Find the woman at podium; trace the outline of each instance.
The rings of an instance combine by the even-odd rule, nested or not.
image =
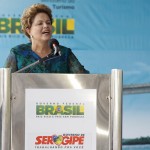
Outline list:
[[[60,46],[57,40],[51,38],[52,34],[52,26],[53,20],[52,13],[51,9],[47,6],[43,4],[39,4],[34,4],[24,10],[21,19],[22,30],[25,35],[29,38],[30,42],[25,44],[21,44],[14,47],[10,50],[10,53],[6,61],[5,66],[7,68],[11,68],[11,72],[33,73],[89,73],[79,61],[73,53],[71,49],[61,45]]]

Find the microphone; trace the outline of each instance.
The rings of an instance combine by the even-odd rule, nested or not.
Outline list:
[[[59,47],[59,43],[56,39],[52,38],[51,40],[50,38],[50,46],[54,51],[54,55],[61,56],[61,51]]]

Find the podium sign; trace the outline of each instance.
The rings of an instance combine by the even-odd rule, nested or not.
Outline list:
[[[67,149],[72,150],[122,150],[121,140],[122,141],[122,70],[113,69],[111,74],[52,74],[12,73],[10,78],[9,69],[2,69],[2,72],[7,72],[8,75],[6,79],[11,81],[11,89],[9,86],[9,82],[1,82],[0,90],[1,94],[0,105],[1,103],[0,112],[0,118],[2,122],[0,126],[2,130],[0,138],[1,145],[0,150],[47,150],[49,149],[54,150],[58,149],[63,150]],[[0,79],[3,81],[5,73],[0,73]],[[9,87],[7,92],[4,91],[7,89],[2,87]],[[11,102],[10,99],[10,91],[11,93]]]
[[[58,148],[61,150],[68,149],[73,150],[75,149],[80,150],[96,150],[96,90],[92,89],[87,90],[83,89],[26,89],[25,94],[25,150],[29,150],[30,149],[34,150],[39,149],[41,150],[46,149],[50,149],[57,150]]]

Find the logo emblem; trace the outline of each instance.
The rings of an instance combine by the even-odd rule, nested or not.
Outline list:
[[[58,135],[57,137],[57,135],[53,135],[52,137],[53,141],[56,145],[61,145],[62,141],[63,143],[63,139],[62,135]]]

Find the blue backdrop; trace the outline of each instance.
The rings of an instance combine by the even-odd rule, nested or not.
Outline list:
[[[34,3],[44,3],[51,7],[53,11],[53,16],[55,20],[53,26],[54,31],[52,36],[57,39],[60,44],[70,47],[84,66],[92,73],[110,73],[112,68],[122,69],[124,74],[124,84],[133,84],[146,83],[150,81],[150,40],[150,0],[116,0],[112,1],[108,0],[31,0],[15,0],[11,1],[5,0],[0,0],[1,4],[0,9],[0,67],[3,67],[6,58],[11,48],[16,45],[28,42],[28,40],[20,31],[20,24],[19,19],[24,9]],[[150,113],[148,106],[150,106],[150,102],[148,100],[150,96],[143,96],[143,98],[136,96],[136,98],[131,96],[132,97],[125,97],[126,101],[124,101],[124,128],[125,126],[123,136],[127,138],[132,137],[136,137],[150,135],[150,129],[145,128],[142,136],[143,128],[139,128],[139,131],[134,130],[133,134],[129,125],[135,116],[137,111],[145,114]],[[146,124],[150,126],[150,122],[145,116]],[[143,99],[146,102],[143,104]],[[141,105],[142,109],[139,109]]]

